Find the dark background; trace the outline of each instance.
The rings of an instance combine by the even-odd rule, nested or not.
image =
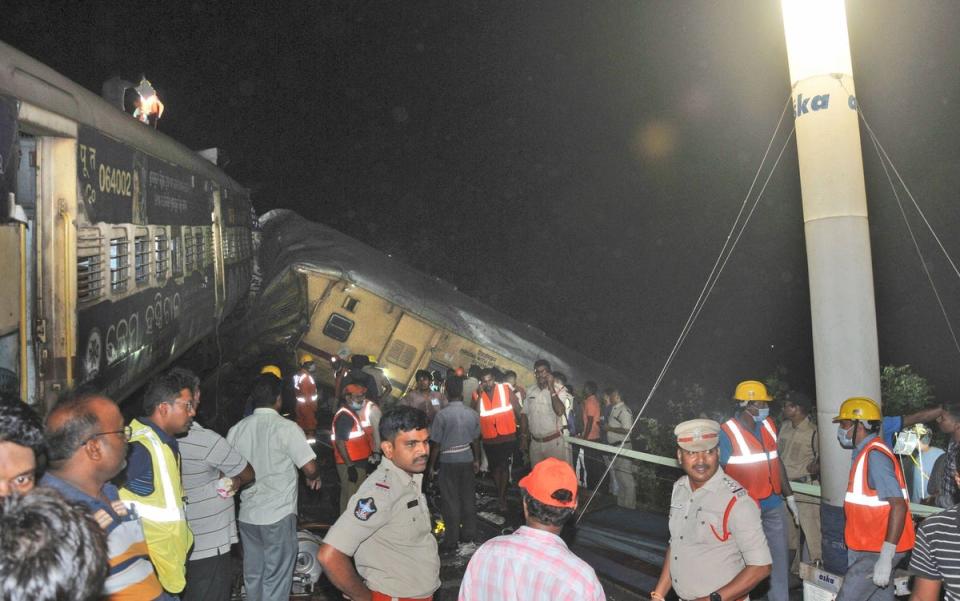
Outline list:
[[[292,2],[266,6],[205,2],[126,3],[17,3],[4,6],[0,38],[92,90],[113,75],[150,78],[167,107],[159,128],[191,148],[220,147],[231,159],[226,171],[251,190],[258,212],[285,206],[343,231],[424,271],[443,277],[491,306],[539,327],[553,337],[630,374],[648,391],[686,319],[752,180],[790,90],[778,1],[547,1],[536,2]],[[859,103],[951,255],[960,255],[958,196],[960,185],[958,39],[960,3],[850,0],[847,9]],[[786,367],[791,385],[812,390],[812,361],[805,257],[795,144],[791,143],[723,276],[667,378],[667,391],[696,382],[712,397],[728,396],[736,381]],[[960,354],[952,342],[872,146],[864,145],[883,363],[911,364],[934,384],[940,402],[954,399],[960,387],[955,376]],[[958,278],[924,229],[919,239],[952,321],[960,317]],[[779,141],[793,125],[789,115]]]

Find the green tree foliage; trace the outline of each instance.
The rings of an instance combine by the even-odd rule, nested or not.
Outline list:
[[[883,415],[903,415],[913,413],[933,403],[933,388],[924,377],[916,373],[910,365],[897,366],[890,365],[882,367],[881,373],[881,386]]]

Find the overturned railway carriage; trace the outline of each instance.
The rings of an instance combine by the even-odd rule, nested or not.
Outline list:
[[[274,210],[261,217],[262,240],[259,258],[264,283],[251,309],[244,338],[261,344],[266,357],[269,345],[297,349],[328,359],[356,354],[375,354],[393,385],[393,396],[402,395],[413,383],[417,369],[441,370],[476,365],[517,371],[519,383],[528,388],[534,385],[533,362],[540,358],[548,359],[556,370],[565,372],[576,386],[591,378],[604,386],[618,386],[629,396],[635,387],[620,374],[556,342],[534,328],[498,312],[459,291],[450,284],[413,269],[356,240],[322,224],[307,221],[291,211]],[[321,370],[320,378],[328,385],[333,385],[331,370]]]
[[[120,400],[214,329],[247,293],[252,269],[251,208],[247,192],[210,162],[47,67],[0,42],[0,193],[15,202],[3,214],[5,222],[0,228],[0,385],[13,383],[28,402],[45,405],[64,387],[88,382]]]

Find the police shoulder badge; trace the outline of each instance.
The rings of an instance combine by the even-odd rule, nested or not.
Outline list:
[[[354,512],[356,518],[362,521],[366,521],[377,512],[377,508],[374,499],[370,497],[358,499]]]

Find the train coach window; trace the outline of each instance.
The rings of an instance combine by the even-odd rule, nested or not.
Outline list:
[[[347,296],[344,301],[342,306],[345,310],[355,314],[358,304],[359,304],[359,300],[353,297]]]
[[[77,245],[77,287],[78,301],[87,302],[95,299],[101,295],[103,288],[103,275],[101,249],[102,236],[97,228],[80,228],[78,232]]]
[[[194,234],[195,258],[195,264],[197,269],[202,269],[204,264],[204,238],[202,232],[198,232]]]
[[[157,281],[166,279],[168,256],[168,246],[167,237],[165,232],[159,232],[154,237],[154,243],[156,274]]]
[[[332,313],[328,319],[323,329],[323,334],[340,342],[345,342],[349,337],[354,326],[354,322],[348,318],[337,313]]]
[[[148,235],[137,235],[135,238],[134,256],[135,268],[135,280],[137,285],[144,285],[149,281],[151,248],[150,247]]]
[[[193,234],[189,228],[187,228],[184,233],[185,253],[185,271],[188,273],[194,269],[196,259],[195,240]]]
[[[172,274],[175,278],[183,275],[181,236],[180,231],[176,231],[170,238],[170,253],[172,270]]]
[[[110,288],[112,292],[118,292],[126,290],[129,276],[129,246],[126,234],[123,230],[114,230],[114,236],[110,240]]]

